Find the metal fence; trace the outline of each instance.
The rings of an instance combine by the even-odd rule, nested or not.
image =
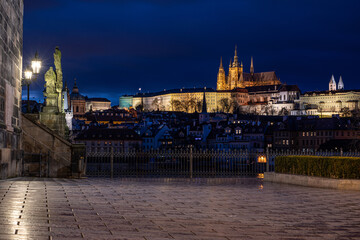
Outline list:
[[[297,151],[293,150],[254,152],[243,150],[222,151],[218,150],[200,150],[191,148],[183,149],[158,150],[144,151],[135,150],[114,152],[112,148],[109,152],[88,152],[85,160],[86,176],[111,177],[213,177],[260,176],[266,171],[274,171],[275,167],[275,160],[276,156],[294,155],[333,156],[355,156],[360,157],[360,152],[325,151]]]

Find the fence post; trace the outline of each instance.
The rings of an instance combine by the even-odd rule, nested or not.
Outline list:
[[[343,150],[344,149],[340,148],[340,156],[343,157]]]
[[[266,148],[266,172],[269,172],[269,160],[270,162],[269,153],[269,148]]]
[[[114,168],[113,164],[114,160],[114,155],[113,146],[111,146],[110,151],[111,149],[110,154],[110,163],[111,171],[110,176],[112,180],[113,178],[113,174]]]
[[[194,178],[193,177],[193,149],[191,144],[190,149],[190,179]]]

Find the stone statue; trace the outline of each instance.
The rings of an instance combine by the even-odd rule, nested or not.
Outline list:
[[[62,112],[63,110],[62,90],[63,88],[63,75],[61,65],[61,52],[58,47],[55,48],[54,59],[54,63],[56,71],[56,85],[55,83],[56,92],[58,95],[58,106],[59,112]]]
[[[62,136],[66,136],[66,124],[65,113],[63,109],[63,100],[62,96],[63,84],[63,76],[61,66],[61,53],[58,47],[55,48],[54,58],[55,72],[51,66],[45,75],[45,89],[43,93],[46,99],[46,103],[39,115],[40,115],[39,119],[41,123],[45,125],[52,130],[56,132]]]
[[[46,71],[45,78],[45,83],[46,81],[44,88],[45,86],[45,91],[44,96],[46,97],[51,94],[55,93],[56,76],[55,72],[54,72],[52,67],[51,66],[47,72]]]

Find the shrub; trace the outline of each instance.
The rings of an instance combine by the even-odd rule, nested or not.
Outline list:
[[[300,175],[315,176],[331,178],[350,179],[360,179],[360,158],[356,157],[332,157],[310,156],[277,156],[275,162],[275,172],[280,173],[295,174]]]

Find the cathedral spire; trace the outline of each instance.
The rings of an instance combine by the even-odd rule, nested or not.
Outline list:
[[[229,68],[233,67],[232,66],[232,58],[230,58],[230,61]]]
[[[344,90],[344,84],[342,78],[342,77],[341,75],[338,83],[338,90]]]
[[[333,74],[332,76],[329,83],[329,91],[336,91],[337,89],[337,85]]]
[[[223,67],[222,58],[221,56],[219,69],[218,73],[217,78],[217,90],[225,90],[225,80],[226,76],[225,75],[225,71]]]
[[[233,65],[234,67],[238,67],[239,66],[237,52],[237,45],[235,45],[235,47],[234,60]]]
[[[254,72],[253,59],[252,55],[251,57],[251,61],[250,72],[252,75]]]

